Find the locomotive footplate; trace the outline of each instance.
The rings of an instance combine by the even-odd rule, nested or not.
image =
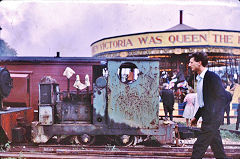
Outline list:
[[[33,142],[38,143],[43,143],[47,142],[50,138],[56,135],[77,135],[86,134],[95,136],[100,135],[121,135],[125,134],[130,135],[151,135],[156,136],[156,139],[164,143],[171,143],[173,138],[172,133],[174,128],[176,124],[172,122],[173,123],[165,124],[160,122],[159,124],[159,128],[157,129],[143,129],[135,128],[137,129],[132,128],[126,129],[118,129],[114,128],[114,129],[104,126],[98,126],[96,125],[83,123],[83,124],[79,123],[71,124],[55,124],[47,126],[41,125],[37,122],[32,122],[32,136]]]

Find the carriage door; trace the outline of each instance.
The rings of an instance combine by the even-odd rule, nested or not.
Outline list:
[[[121,61],[116,59],[114,60],[108,61],[108,69],[109,73],[108,78],[108,87],[107,91],[108,95],[108,106],[107,110],[108,114],[108,123],[111,128],[141,128],[145,129],[152,128],[158,128],[158,124],[159,120],[158,118],[159,106],[159,95],[158,91],[159,81],[159,61]]]

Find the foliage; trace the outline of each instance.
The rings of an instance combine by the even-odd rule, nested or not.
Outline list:
[[[0,56],[16,56],[17,54],[16,50],[10,47],[4,40],[0,39]]]

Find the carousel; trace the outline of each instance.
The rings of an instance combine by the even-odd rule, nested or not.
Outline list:
[[[240,96],[240,90],[239,86],[240,80],[240,31],[208,29],[197,29],[184,24],[182,21],[182,11],[180,11],[180,23],[177,25],[164,31],[138,33],[104,38],[91,44],[92,56],[97,57],[139,57],[158,58],[160,62],[160,80],[161,84],[165,83],[169,83],[170,87],[173,87],[175,91],[180,90],[179,95],[183,94],[184,90],[179,88],[185,88],[185,80],[187,85],[193,88],[195,87],[195,74],[188,68],[189,56],[191,53],[198,52],[206,52],[209,57],[208,69],[218,74],[222,80],[226,88],[230,91],[232,91],[233,97],[232,104],[233,102],[233,109],[237,103]],[[171,82],[176,82],[178,85],[176,89],[176,83],[171,86]],[[232,115],[237,113],[235,111]]]

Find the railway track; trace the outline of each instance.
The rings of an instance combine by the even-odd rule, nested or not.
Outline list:
[[[142,145],[138,145],[134,147],[120,147],[105,145],[107,146],[90,146],[68,145],[49,145],[27,146],[13,146],[4,152],[0,152],[0,158],[29,158],[34,159],[47,158],[56,159],[61,158],[65,159],[80,158],[88,159],[97,158],[105,158],[109,159],[114,158],[122,159],[131,158],[148,158],[171,159],[183,159],[190,158],[192,151],[192,145],[188,144],[183,147],[176,147],[169,145],[162,146],[158,147],[147,147]],[[240,158],[240,145],[224,145],[226,154],[229,158],[238,159]],[[214,158],[212,151],[208,149],[204,157],[207,158]]]

